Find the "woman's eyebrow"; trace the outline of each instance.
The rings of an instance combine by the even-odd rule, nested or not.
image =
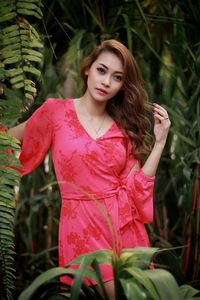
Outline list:
[[[103,66],[104,68],[108,70],[109,68],[105,65],[103,63],[99,63],[99,65]],[[118,73],[123,74],[123,72],[121,71],[115,71],[115,73]]]

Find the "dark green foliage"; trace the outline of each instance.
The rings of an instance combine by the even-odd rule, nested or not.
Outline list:
[[[39,68],[43,61],[41,50],[43,46],[41,39],[37,31],[28,21],[24,16],[32,16],[40,19],[42,17],[41,4],[41,0],[24,1],[20,1],[1,0],[0,3],[1,8],[0,15],[0,75],[0,79],[5,82],[7,88],[18,90],[22,91],[21,98],[21,108],[18,100],[18,111],[15,112],[15,117],[19,117],[23,106],[29,105],[32,103],[37,91],[36,86],[35,79],[41,76]],[[2,85],[2,92],[3,96],[1,108],[1,116],[5,117],[1,121],[5,121],[6,110],[10,110],[11,100],[10,95],[4,95],[4,88]]]
[[[15,208],[15,192],[14,187],[19,184],[20,174],[19,172],[9,167],[20,167],[20,165],[17,158],[16,158],[11,154],[7,153],[7,149],[11,149],[14,151],[19,150],[19,146],[17,142],[14,138],[8,136],[4,133],[0,133],[0,279],[1,293],[2,299],[12,299],[12,292],[14,289],[14,281],[15,277],[14,260],[15,249],[14,242],[14,230]]]
[[[200,17],[200,5],[198,1],[166,1],[156,0],[130,1],[120,0],[114,1],[48,0],[43,2],[44,9],[39,1],[19,1],[1,0],[0,21],[0,78],[1,82],[0,93],[3,93],[0,102],[0,117],[2,122],[12,126],[18,119],[24,107],[29,106],[35,96],[37,85],[36,80],[42,66],[43,88],[39,90],[34,109],[49,96],[68,97],[80,96],[81,86],[78,77],[80,60],[100,41],[107,38],[116,38],[125,43],[133,53],[141,69],[151,101],[167,106],[172,124],[167,144],[164,151],[157,176],[155,195],[155,220],[153,226],[148,227],[153,246],[169,247],[178,246],[172,252],[158,256],[158,262],[174,275],[178,283],[189,282],[194,286],[199,286],[199,234],[200,164],[200,103],[199,99],[200,51],[199,39]],[[32,174],[23,179],[19,195],[16,219],[17,250],[18,290],[22,290],[26,286],[38,275],[50,267],[57,265],[57,255],[56,246],[59,215],[59,194],[51,164],[47,162]],[[41,61],[41,39],[35,41],[38,36],[32,22],[36,18],[40,26],[41,7],[45,17],[40,29],[44,37],[44,65]],[[121,282],[128,289],[137,288],[136,282],[131,281]],[[9,52],[15,56],[11,62]],[[25,19],[30,17],[30,25]],[[49,171],[45,171],[46,166],[50,166]],[[22,48],[18,47],[19,43],[23,44]],[[29,38],[34,38],[34,43]],[[188,298],[193,296],[189,293]],[[48,292],[45,297],[49,297]]]
[[[134,249],[124,249],[119,255],[114,251],[106,250],[102,250],[81,256],[74,260],[71,264],[80,265],[79,269],[74,270],[69,266],[61,268],[53,268],[45,272],[34,280],[30,286],[20,294],[18,300],[31,300],[35,299],[39,300],[50,299],[71,299],[75,300],[82,299],[103,299],[108,300],[109,298],[103,284],[99,270],[100,263],[104,263],[112,265],[115,276],[115,300],[165,300],[169,299],[176,300],[192,299],[199,294],[198,290],[194,289],[187,285],[179,287],[173,276],[168,271],[158,268],[148,269],[151,262],[154,254],[155,256],[159,250],[155,248],[136,248]],[[73,282],[70,286],[56,280],[63,275],[74,278]],[[98,290],[94,284],[89,287],[82,281],[86,278],[95,281],[98,286]],[[195,299],[200,299],[199,297]]]
[[[32,103],[36,94],[36,85],[35,78],[39,79],[40,75],[39,66],[43,63],[41,50],[43,46],[39,35],[34,27],[28,21],[25,17],[31,17],[39,19],[42,17],[41,4],[40,0],[24,1],[1,0],[0,3],[0,94],[0,122],[8,126],[13,126],[20,117],[23,110]],[[20,179],[20,172],[10,167],[20,167],[19,162],[14,153],[20,149],[18,141],[4,133],[0,133],[0,281],[1,299],[9,300],[13,299],[13,291],[15,287],[15,273],[14,256],[15,252],[14,239],[14,229],[16,201],[16,195],[15,188],[18,187]]]

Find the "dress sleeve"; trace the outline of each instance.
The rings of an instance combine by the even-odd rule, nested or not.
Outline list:
[[[19,158],[21,164],[23,168],[19,170],[22,175],[28,174],[32,171],[41,163],[45,156],[51,145],[52,139],[52,124],[51,120],[50,103],[48,99],[38,108],[28,120],[25,127],[22,146]]]
[[[127,152],[127,159],[126,166],[122,175],[126,185],[127,194],[132,207],[134,210],[136,209],[139,220],[143,223],[152,223],[153,219],[153,194],[154,188],[155,176],[148,176],[144,174],[140,165],[140,162],[133,157],[131,149],[133,147],[129,141]]]

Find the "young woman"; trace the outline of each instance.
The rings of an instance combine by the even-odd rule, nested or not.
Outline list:
[[[73,259],[79,255],[100,249],[111,249],[116,240],[119,248],[131,248],[139,246],[149,246],[149,240],[144,224],[153,222],[153,191],[155,175],[168,134],[170,123],[167,111],[158,104],[154,104],[152,109],[154,121],[154,129],[155,141],[151,151],[148,142],[148,132],[149,122],[145,115],[147,106],[147,98],[136,61],[126,47],[116,40],[107,40],[97,47],[85,61],[81,73],[84,83],[84,94],[78,99],[49,99],[32,115],[28,121],[8,131],[11,134],[23,141],[20,159],[23,166],[22,174],[28,174],[41,163],[50,148],[56,175],[60,189],[62,200],[59,229],[59,260],[60,266],[66,265]],[[101,269],[104,282],[110,295],[110,299],[114,299],[112,269],[104,264]],[[105,212],[109,219],[108,223],[105,219]]]

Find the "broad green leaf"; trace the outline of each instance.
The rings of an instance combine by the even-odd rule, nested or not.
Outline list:
[[[145,272],[147,272],[135,267],[131,267],[133,268],[126,268],[123,270],[124,276],[123,274],[123,279],[126,275],[125,276],[126,272],[130,275],[140,284],[145,287],[145,288],[149,293],[151,297],[155,300],[160,300],[157,292],[154,286],[150,280],[149,279]]]
[[[36,290],[48,281],[53,280],[51,279],[57,278],[61,276],[71,275],[75,275],[76,274],[76,270],[58,267],[55,267],[43,273],[36,278],[31,284],[31,285],[22,292],[19,297],[18,300],[30,300]]]
[[[182,300],[182,297],[180,292],[179,287],[175,279],[168,271],[161,269],[155,269],[153,270],[146,270],[144,271],[146,275],[152,283],[156,290],[159,296],[162,300]]]
[[[91,257],[84,257],[81,262],[79,268],[79,270],[74,279],[71,291],[71,298],[75,300],[78,300],[79,298],[81,287],[83,279],[86,275],[88,272],[88,268],[90,267],[93,260],[93,258]]]
[[[149,298],[149,297],[144,289],[145,288],[143,288],[134,282],[132,278],[130,279],[120,279],[121,284],[123,288],[124,295],[126,296],[128,300],[150,300],[153,298]]]
[[[185,284],[185,285],[180,286],[180,292],[182,296],[183,299],[187,299],[192,298],[195,296],[200,294],[200,291],[189,285]],[[198,299],[196,296],[194,299]]]
[[[122,252],[120,259],[121,264],[127,264],[127,266],[131,264],[142,269],[146,269],[150,264],[152,260],[154,255],[157,253],[158,249],[159,248],[147,247],[135,247],[137,248],[127,249],[123,249]]]
[[[82,260],[85,256],[87,257],[91,257],[92,259],[96,259],[99,264],[103,263],[106,264],[111,264],[112,262],[112,258],[113,252],[110,250],[99,250],[87,254],[81,255],[70,262],[70,265],[76,264],[80,264]]]

